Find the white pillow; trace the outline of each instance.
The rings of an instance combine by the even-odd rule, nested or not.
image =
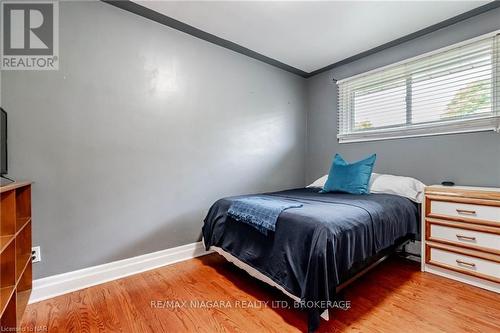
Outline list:
[[[417,203],[422,203],[423,200],[425,184],[416,179],[409,177],[398,176],[383,174],[372,173],[370,181],[370,193],[380,193],[393,194],[405,197]]]
[[[316,187],[323,188],[325,183],[326,183],[328,176],[328,174],[320,178],[319,178],[311,184],[307,186],[307,188]]]

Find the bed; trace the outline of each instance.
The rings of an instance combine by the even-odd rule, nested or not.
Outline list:
[[[302,188],[263,194],[269,197],[299,203],[303,206],[285,210],[279,215],[274,232],[265,235],[247,224],[236,221],[227,213],[233,200],[244,196],[226,198],[216,201],[209,211],[203,225],[203,239],[207,250],[214,250],[253,276],[276,287],[295,300],[300,300],[308,304],[304,307],[309,313],[309,331],[315,331],[319,325],[320,317],[336,299],[337,290],[368,267],[378,262],[398,245],[416,235],[419,229],[419,205],[404,197],[390,194],[377,194],[357,195],[337,193],[321,193],[319,188]]]

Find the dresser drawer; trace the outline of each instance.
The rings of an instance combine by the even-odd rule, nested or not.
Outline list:
[[[428,238],[433,241],[444,241],[459,246],[476,248],[480,250],[489,251],[495,253],[500,253],[500,235],[492,233],[458,228],[436,224],[430,224]]]
[[[428,254],[429,258],[427,260],[429,264],[445,268],[465,274],[471,275],[492,281],[500,283],[500,263],[490,260],[483,259],[438,248],[428,247]]]
[[[500,224],[500,207],[463,203],[459,203],[443,201],[431,200],[430,203],[430,214],[434,216],[453,218],[470,218],[493,222]]]

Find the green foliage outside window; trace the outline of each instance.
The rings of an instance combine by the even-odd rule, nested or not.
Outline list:
[[[441,115],[441,119],[446,118],[462,117],[467,115],[476,113],[478,111],[485,110],[491,103],[491,95],[487,89],[488,81],[484,80],[481,81],[473,82],[458,91],[452,100],[447,106],[447,110]]]

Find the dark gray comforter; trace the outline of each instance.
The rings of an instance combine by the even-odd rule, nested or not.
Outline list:
[[[219,199],[210,209],[203,226],[203,235],[206,247],[217,246],[266,275],[285,289],[305,301],[334,301],[336,287],[348,278],[349,272],[353,266],[367,260],[381,251],[395,244],[396,240],[418,233],[419,211],[417,205],[409,200],[400,196],[383,194],[356,195],[333,193],[320,194],[317,188],[308,188],[283,191],[266,194],[280,198],[286,198],[304,205],[299,208],[290,208],[281,214],[277,222],[275,232],[264,235],[248,225],[235,221],[227,213],[232,198]],[[319,315],[322,309],[310,310],[309,330],[315,330],[319,324]]]

